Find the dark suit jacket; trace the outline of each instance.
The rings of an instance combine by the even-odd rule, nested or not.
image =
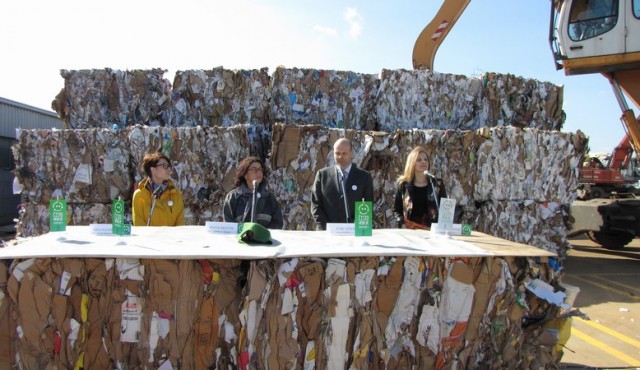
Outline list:
[[[327,223],[346,223],[344,202],[342,196],[342,192],[339,183],[336,165],[330,167],[326,167],[317,172],[312,191],[312,196],[311,211],[318,230],[325,230]],[[354,207],[356,201],[373,201],[373,183],[371,175],[367,171],[360,169],[353,163],[345,185],[350,216],[349,222],[353,222],[354,216]]]

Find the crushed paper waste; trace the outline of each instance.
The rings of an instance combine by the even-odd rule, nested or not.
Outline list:
[[[231,71],[220,67],[210,70],[198,70],[178,71],[174,78],[169,126],[201,126],[205,127],[218,126],[226,127],[238,124],[265,124],[270,121],[269,114],[271,96],[270,79],[267,68],[256,70],[245,70]]]
[[[486,73],[474,77],[418,70],[382,70],[378,75],[343,71],[278,67],[270,76],[267,68],[248,70],[217,69],[177,71],[172,84],[163,77],[166,71],[161,69],[124,71],[108,69],[60,71],[66,84],[51,105],[69,128],[121,128],[138,124],[150,126],[231,126],[237,124],[259,124],[269,127],[278,122],[297,125],[320,124],[328,127],[391,132],[398,129],[474,130],[482,127],[509,126],[560,131],[564,122],[562,107],[562,86],[508,74]]]
[[[352,140],[355,164],[371,172],[374,183],[374,226],[378,228],[396,227],[393,212],[394,191],[408,151],[419,144],[429,153],[434,174],[443,179],[447,192],[463,209],[462,221],[477,229],[502,238],[525,243],[562,254],[567,247],[566,236],[569,223],[568,206],[576,197],[578,163],[586,148],[587,138],[581,133],[568,133],[511,127],[483,128],[473,131],[425,130],[397,130],[392,133],[372,131],[334,129],[321,125],[293,125],[277,124],[272,127],[271,145],[266,144],[267,128],[256,125],[239,125],[228,127],[160,127],[132,126],[113,134],[104,129],[68,130],[22,130],[20,140],[13,148],[17,164],[16,177],[22,183],[25,209],[18,228],[23,237],[46,233],[48,222],[46,209],[41,209],[54,197],[64,198],[79,216],[68,217],[73,224],[109,221],[108,209],[97,213],[93,204],[109,205],[117,195],[129,204],[136,184],[144,177],[139,161],[147,152],[162,151],[172,159],[174,180],[183,193],[187,224],[203,225],[207,221],[222,221],[222,207],[225,195],[234,187],[235,166],[247,155],[256,155],[265,159],[271,171],[267,177],[268,185],[279,201],[285,216],[286,230],[312,230],[314,226],[310,211],[310,192],[316,171],[333,163],[331,144],[342,135]]]
[[[333,71],[292,68],[294,69],[277,68],[273,75],[271,113],[274,122],[284,122],[288,124],[320,124],[328,127],[367,130],[378,129],[374,111],[379,82],[377,76],[372,74],[363,74],[347,71]]]
[[[119,196],[125,197],[129,195],[132,184],[129,167],[131,150],[125,132],[105,129],[80,129],[76,130],[20,130],[19,146],[13,148],[13,155],[20,164],[18,179],[23,187],[22,192],[24,202],[47,203],[51,199],[63,196],[68,202],[81,203],[107,203]]]
[[[538,128],[548,130],[560,130],[563,124],[562,109],[562,87],[552,84],[507,74],[487,73],[474,77],[438,73],[422,70],[409,71],[405,70],[382,70],[376,110],[380,130],[389,132],[395,129],[422,128],[472,130],[487,126],[507,126]]]
[[[23,189],[18,233],[26,238],[48,232],[48,200],[66,199],[69,225],[111,222],[111,200],[122,196],[128,207],[137,182],[144,176],[139,161],[145,153],[163,151],[172,159],[174,181],[184,194],[186,223],[203,225],[207,221],[221,221],[223,196],[232,188],[235,167],[247,154],[262,157],[271,171],[266,178],[284,212],[286,230],[311,230],[310,190],[317,170],[332,163],[331,145],[338,137],[352,138],[355,163],[372,173],[375,191],[374,228],[394,227],[393,194],[408,151],[419,144],[428,150],[435,175],[444,179],[446,191],[463,209],[462,220],[476,230],[551,251],[562,258],[567,250],[568,206],[575,197],[578,164],[588,147],[583,133],[562,133],[562,86],[505,74],[487,73],[472,77],[423,71],[384,70],[378,75],[339,71],[279,67],[271,76],[267,70],[218,69],[177,71],[172,85],[164,76],[165,70],[61,70],[65,85],[51,105],[71,131],[23,130],[13,151],[17,164],[15,174]],[[10,266],[0,260],[0,366],[78,368],[256,367],[261,368],[465,368],[495,366],[505,368],[556,368],[562,355],[555,330],[544,323],[560,309],[525,289],[535,278],[557,289],[560,273],[548,259],[518,257],[458,258],[408,257],[267,259],[261,260],[47,259],[15,260]]]
[[[0,314],[0,337],[0,367],[12,365],[28,369],[61,368],[159,368],[167,362],[196,369],[219,368],[395,369],[406,368],[557,368],[563,347],[556,347],[556,330],[545,324],[562,309],[529,291],[531,284],[544,284],[551,295],[564,296],[557,288],[558,273],[545,258],[509,257],[388,257],[365,256],[342,258],[280,258],[241,260],[210,259],[190,260],[115,258],[43,258],[12,261],[10,267],[0,260]]]
[[[166,70],[160,69],[123,71],[108,68],[104,69],[78,70],[61,70],[60,73],[65,82],[64,87],[52,102],[52,108],[66,124],[68,128],[121,128],[137,124],[159,125],[163,126],[169,123],[169,111],[172,95],[171,84],[163,77]]]

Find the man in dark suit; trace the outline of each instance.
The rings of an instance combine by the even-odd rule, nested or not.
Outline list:
[[[316,225],[316,230],[326,230],[326,223],[350,223],[354,221],[354,207],[356,201],[373,201],[373,183],[371,175],[366,171],[359,168],[352,162],[353,155],[351,143],[345,138],[341,138],[334,143],[333,150],[335,165],[323,168],[317,172],[312,191],[311,209]],[[343,188],[341,182],[344,178],[344,189],[347,195],[348,219],[343,196]]]

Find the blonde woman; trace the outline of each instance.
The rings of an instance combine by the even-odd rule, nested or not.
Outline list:
[[[419,146],[413,149],[408,155],[403,173],[397,178],[397,188],[395,196],[394,211],[398,225],[398,227],[402,227],[414,229],[430,229],[431,223],[438,223],[438,207],[441,198],[446,198],[447,196],[442,180],[434,177],[429,170],[430,166],[430,162],[426,150]]]

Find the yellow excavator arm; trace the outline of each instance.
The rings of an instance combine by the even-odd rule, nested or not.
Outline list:
[[[470,0],[444,0],[443,4],[434,18],[423,30],[418,37],[415,43],[413,51],[413,69],[422,69],[433,70],[434,59],[438,48],[460,16],[469,4]]]

